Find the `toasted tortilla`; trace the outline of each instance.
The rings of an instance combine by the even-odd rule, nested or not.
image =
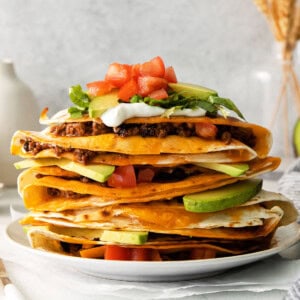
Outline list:
[[[23,198],[25,207],[30,210],[35,210],[42,211],[46,210],[53,211],[61,211],[69,209],[78,209],[91,206],[96,207],[101,207],[114,204],[145,202],[161,200],[169,200],[184,195],[216,188],[242,180],[248,179],[277,168],[280,160],[274,157],[270,157],[263,159],[259,159],[249,162],[250,169],[244,175],[237,177],[233,177],[222,173],[202,174],[191,176],[183,180],[172,182],[167,182],[161,183],[157,182],[145,183],[140,183],[134,188],[113,188],[104,186],[95,182],[81,182],[76,173],[63,170],[58,167],[41,167],[28,169],[19,175],[18,182],[19,192]],[[75,199],[59,196],[53,196],[48,193],[48,188],[52,188],[64,191],[70,191],[81,195],[80,198]]]

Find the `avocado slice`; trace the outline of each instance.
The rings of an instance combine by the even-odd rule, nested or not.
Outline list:
[[[118,101],[119,99],[118,94],[118,90],[115,90],[110,93],[100,96],[96,97],[90,102],[89,107],[89,116],[92,118],[96,118],[102,115],[106,110],[115,106],[119,104]]]
[[[185,83],[168,83],[169,87],[176,92],[183,95],[187,97],[195,97],[201,99],[206,100],[211,96],[217,96],[218,94],[216,91],[202,86],[193,84]]]
[[[109,165],[104,165],[100,164],[94,165],[83,165],[76,162],[71,161],[67,159],[43,158],[37,159],[28,159],[14,163],[15,169],[21,169],[33,167],[50,166],[55,165],[65,170],[72,171],[89,178],[94,180],[98,182],[105,182],[108,178],[114,171],[116,167]]]
[[[122,231],[104,230],[101,236],[101,241],[111,242],[123,244],[126,244],[141,245],[147,242],[148,236],[148,232],[134,231]]]
[[[197,163],[198,166],[210,169],[224,173],[233,177],[237,177],[243,174],[248,170],[249,170],[249,165],[245,163],[226,164],[224,163]]]
[[[262,179],[250,179],[247,180],[228,185],[215,189],[209,190],[204,192],[186,195],[183,197],[183,201],[185,210],[193,212],[213,212],[223,210],[232,207],[240,205],[244,203],[253,197],[261,190],[262,186]]]
[[[298,118],[294,127],[293,136],[293,142],[295,153],[295,154],[298,158],[300,155],[300,118]]]
[[[19,169],[23,169],[27,168],[36,167],[47,166],[56,165],[59,163],[57,158],[40,158],[38,159],[27,159],[20,161],[14,163],[14,167],[19,170]]]

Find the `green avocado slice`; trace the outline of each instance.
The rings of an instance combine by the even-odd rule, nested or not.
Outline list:
[[[228,164],[222,163],[197,163],[198,166],[217,171],[224,173],[233,177],[237,177],[243,174],[248,170],[249,170],[249,165],[245,163]]]
[[[193,84],[186,83],[182,83],[178,82],[179,83],[170,83],[168,84],[171,89],[178,93],[183,95],[187,97],[195,97],[201,99],[206,100],[211,96],[217,96],[218,94],[216,91],[202,86]]]
[[[295,153],[297,157],[300,156],[300,117],[299,120],[298,118],[294,127],[293,136],[293,142]]]
[[[108,230],[104,230],[101,236],[101,241],[111,242],[123,244],[141,245],[147,242],[148,236],[148,232],[134,231],[120,231]]]
[[[215,189],[210,190],[199,193],[184,195],[183,200],[185,210],[192,212],[213,212],[223,210],[232,207],[240,205],[251,199],[253,197],[262,189],[262,179],[249,179]]]
[[[95,98],[91,101],[88,109],[90,118],[95,118],[99,117],[108,109],[116,106],[119,104],[118,101],[119,100],[118,95],[118,90],[115,90],[108,94],[103,95]]]
[[[87,165],[83,165],[79,163],[66,159],[44,158],[40,158],[38,159],[28,159],[14,163],[15,169],[21,169],[34,167],[49,166],[58,166],[65,170],[74,172],[94,180],[98,182],[105,182],[108,178],[114,171],[116,167],[109,165],[95,164]]]

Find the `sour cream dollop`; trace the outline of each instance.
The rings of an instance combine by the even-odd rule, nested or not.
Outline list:
[[[135,117],[153,117],[162,115],[168,110],[157,106],[151,106],[144,103],[133,103],[129,104],[123,103],[109,109],[102,114],[100,118],[105,125],[109,127],[116,127],[122,124],[126,120]],[[179,109],[174,111],[173,116],[190,116],[188,117],[204,116],[206,112],[204,109],[199,108],[194,110],[192,109]]]

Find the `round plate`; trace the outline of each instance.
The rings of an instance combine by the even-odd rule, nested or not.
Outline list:
[[[10,242],[16,246],[34,254],[55,261],[56,263],[71,267],[79,272],[85,273],[93,276],[112,279],[131,281],[166,281],[185,280],[211,276],[232,268],[260,260],[275,254],[290,247],[300,239],[300,228],[299,224],[295,223],[279,228],[274,236],[273,245],[270,249],[253,253],[220,258],[195,260],[174,261],[154,262],[126,261],[114,261],[99,259],[91,259],[69,256],[35,249],[31,248],[24,232],[18,221],[13,221],[6,229],[6,234]]]

